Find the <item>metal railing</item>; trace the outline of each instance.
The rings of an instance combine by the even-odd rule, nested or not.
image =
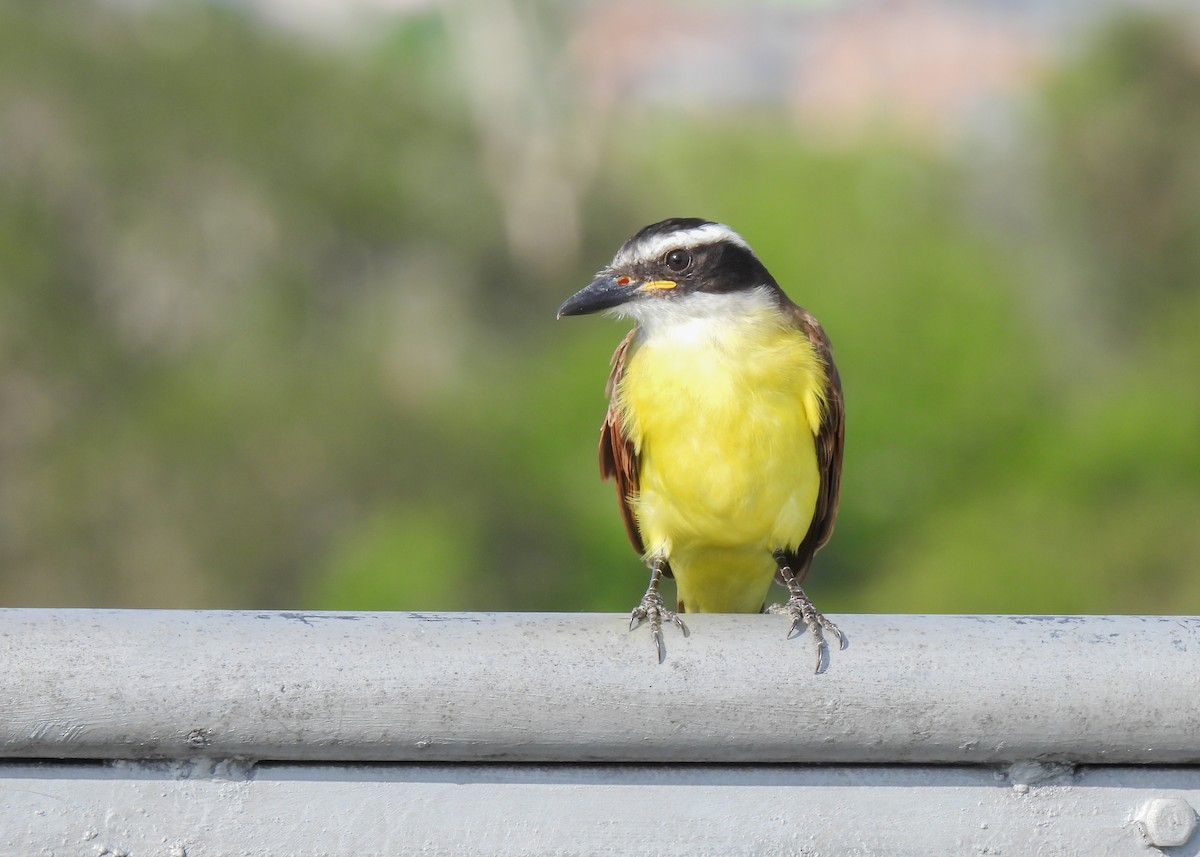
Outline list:
[[[837,616],[852,643],[816,676],[809,639],[785,640],[786,621],[774,616],[689,615],[690,637],[669,633],[667,661],[659,665],[645,631],[626,633],[623,616],[589,614],[407,614],[50,610],[0,610],[0,854],[255,854],[889,854],[1137,854],[1154,845],[1172,854],[1200,854],[1194,807],[1200,805],[1200,617]]]

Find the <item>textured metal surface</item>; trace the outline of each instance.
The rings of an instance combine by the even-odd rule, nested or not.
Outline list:
[[[1017,774],[983,767],[582,766],[430,765],[324,766],[214,764],[196,761],[171,763],[61,764],[0,763],[0,853],[18,855],[169,857],[320,855],[355,857],[446,854],[461,857],[544,855],[801,855],[805,857],[979,855],[1118,857],[1154,854],[1135,816],[1147,796],[1200,802],[1200,776],[1194,768],[1041,768],[1025,764]],[[1166,854],[1196,855],[1189,844]]]
[[[847,615],[834,617],[852,641],[823,675],[813,675],[810,639],[785,640],[786,619],[774,616],[689,615],[692,637],[669,634],[667,662],[659,666],[646,629],[628,634],[623,616],[514,614],[319,614],[232,612],[1,610],[0,757],[101,759],[204,757],[320,761],[553,761],[990,763],[1034,759],[1089,763],[1198,763],[1200,753],[1200,617],[987,617]]]

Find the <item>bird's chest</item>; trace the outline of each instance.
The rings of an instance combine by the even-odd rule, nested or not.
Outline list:
[[[824,384],[823,371],[806,336],[777,324],[733,326],[695,336],[659,336],[639,344],[630,356],[617,393],[626,433],[639,455],[640,491],[634,506],[648,542],[702,538],[740,544],[770,540],[780,529],[805,531],[811,518],[817,482],[813,431],[819,420],[819,396]]]

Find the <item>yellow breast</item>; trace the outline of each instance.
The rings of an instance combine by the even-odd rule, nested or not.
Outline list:
[[[775,571],[771,550],[799,545],[812,521],[819,484],[814,438],[819,427],[825,370],[804,333],[788,325],[773,307],[738,316],[654,332],[635,341],[615,395],[625,431],[639,454],[640,492],[631,500],[648,554],[668,557],[675,575],[681,600],[689,611],[758,611]]]

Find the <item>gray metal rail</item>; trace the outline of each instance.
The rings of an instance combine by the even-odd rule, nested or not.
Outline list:
[[[620,615],[408,614],[47,610],[0,610],[0,854],[356,854],[915,854],[1075,854],[1200,853],[1193,809],[1200,801],[1200,617],[838,616],[852,643],[817,676],[808,639],[785,640],[786,622],[774,616],[689,616],[690,638],[669,631],[667,663],[658,665],[646,632],[627,633]]]

